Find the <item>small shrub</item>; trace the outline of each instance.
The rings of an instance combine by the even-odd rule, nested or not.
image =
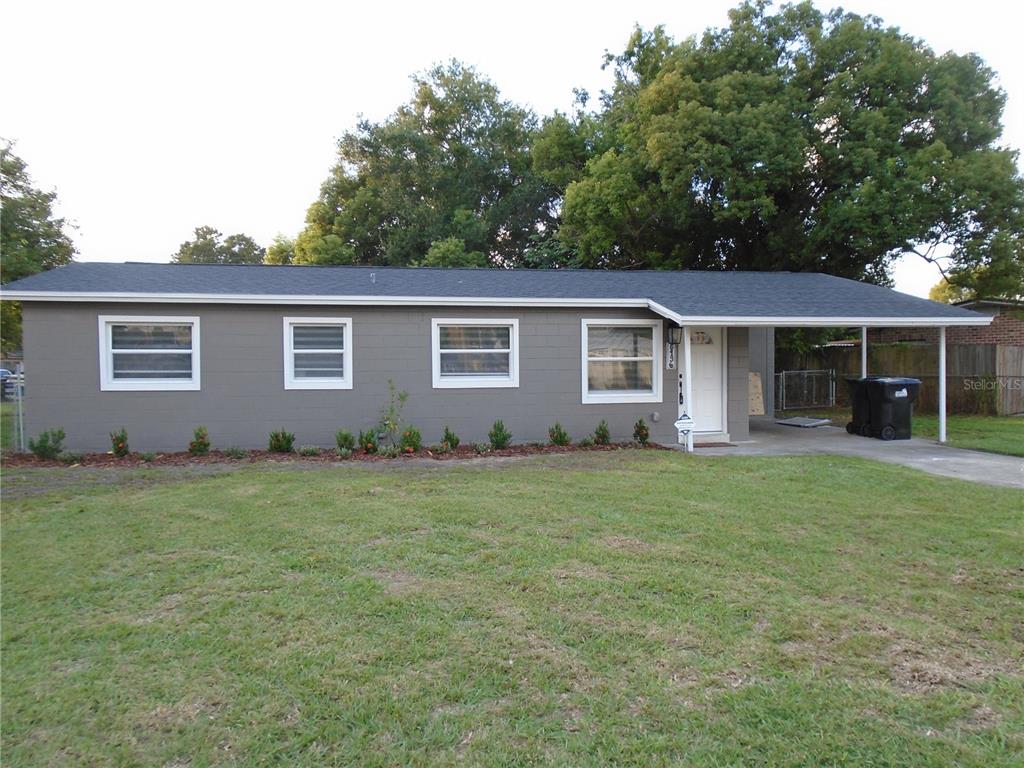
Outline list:
[[[321,449],[319,446],[311,445],[304,445],[299,448],[299,454],[303,456],[317,456],[321,454]]]
[[[144,462],[148,463],[154,461],[156,457],[156,454],[152,452],[143,452],[138,454],[138,458]]]
[[[473,444],[473,448],[476,453],[481,455],[486,453],[491,450],[491,446],[486,443],[479,442]]]
[[[269,452],[282,453],[289,453],[293,452],[294,446],[294,434],[281,429],[269,433],[268,448]]]
[[[358,438],[358,445],[365,453],[370,454],[376,453],[378,448],[378,438],[376,433],[372,430],[368,430],[366,431],[360,431]]]
[[[210,443],[208,431],[204,426],[198,426],[194,431],[194,439],[189,443],[188,450],[192,455],[199,456],[208,454],[210,449]]]
[[[649,440],[649,429],[644,420],[641,418],[635,423],[633,433],[633,441],[640,445],[646,445]]]
[[[410,426],[403,431],[400,441],[400,448],[402,452],[411,454],[420,450],[422,446],[422,438],[420,430],[416,427]]]
[[[610,444],[610,430],[606,420],[601,420],[597,426],[594,433],[593,442],[597,445],[606,445]]]
[[[502,420],[496,420],[488,434],[491,448],[495,450],[500,450],[508,447],[512,439],[512,435],[505,426]]]
[[[31,452],[40,459],[56,459],[63,449],[63,441],[66,435],[62,427],[50,430],[43,431],[34,441],[31,437],[28,441],[28,446]]]
[[[343,459],[349,459],[353,454],[353,450],[350,448],[339,448],[338,453],[339,457]]]
[[[445,424],[442,442],[442,449],[454,451],[460,445],[460,438]]]
[[[66,464],[79,464],[84,458],[84,454],[76,452],[63,451],[56,458],[60,461]]]
[[[578,441],[577,446],[584,448],[588,448],[593,446],[597,444],[595,438],[585,437]]]
[[[387,458],[397,458],[400,454],[400,450],[398,446],[394,445],[388,445],[378,450],[378,454],[383,456]]]
[[[123,426],[120,430],[110,433],[110,437],[112,448],[112,453],[119,458],[127,456],[130,451],[126,429]]]
[[[249,451],[238,446],[230,446],[223,450],[223,454],[233,459],[241,459],[245,458],[249,455]]]
[[[389,400],[387,405],[383,406],[380,412],[379,434],[386,439],[389,446],[396,448],[399,444],[399,436],[403,424],[402,413],[405,404],[408,398],[408,392],[404,391],[398,392],[392,379],[388,379]]]
[[[339,451],[347,450],[351,453],[354,449],[356,445],[356,440],[350,431],[343,429],[336,432],[335,436],[336,440],[336,444]]]
[[[557,446],[568,446],[571,442],[571,438],[561,425],[557,420],[554,425],[548,429],[549,439],[551,444]]]

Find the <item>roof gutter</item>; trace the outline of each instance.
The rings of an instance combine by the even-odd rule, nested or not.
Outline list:
[[[854,326],[879,327],[966,326],[988,326],[995,318],[978,313],[969,313],[975,317],[798,316],[682,315],[653,300],[642,298],[547,298],[525,297],[470,297],[252,294],[108,292],[25,291],[0,291],[0,299],[39,302],[200,304],[342,306],[424,306],[594,308],[645,308],[680,325],[702,325],[774,327],[831,327]]]

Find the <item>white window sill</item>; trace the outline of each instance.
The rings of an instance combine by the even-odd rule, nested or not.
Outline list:
[[[285,390],[351,390],[353,387],[351,380],[290,380],[285,383]]]
[[[626,403],[659,403],[663,401],[659,393],[650,393],[631,392],[629,393],[588,393],[583,395],[582,404],[603,404]]]
[[[439,377],[433,383],[433,389],[491,388],[518,388],[518,381],[508,378],[464,377]]]
[[[191,380],[115,380],[102,382],[100,391],[197,391],[201,389],[199,381]]]

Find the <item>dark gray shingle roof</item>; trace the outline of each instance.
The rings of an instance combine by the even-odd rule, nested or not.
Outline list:
[[[428,297],[440,299],[488,298],[493,299],[640,299],[653,301],[684,318],[906,318],[975,322],[986,316],[907,295],[885,288],[818,273],[754,272],[437,269],[369,267],[238,266],[84,262],[40,273],[3,286],[4,292],[29,301],[33,292],[53,293],[138,294],[143,298],[185,294],[201,294],[207,302],[238,295],[277,297]]]

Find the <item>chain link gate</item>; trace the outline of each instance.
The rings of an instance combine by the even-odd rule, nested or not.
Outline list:
[[[827,408],[835,407],[836,402],[836,378],[834,369],[782,371],[775,375],[775,410],[782,411],[800,409]]]

